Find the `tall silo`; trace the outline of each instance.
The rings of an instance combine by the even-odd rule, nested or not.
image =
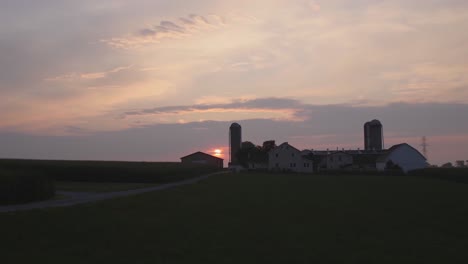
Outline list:
[[[238,163],[237,154],[241,147],[242,139],[242,130],[241,126],[237,123],[233,123],[230,127],[229,139],[230,149],[230,164],[233,165],[238,165]]]
[[[364,128],[364,144],[365,150],[375,150],[379,151],[383,149],[384,148],[383,137],[383,127],[380,121],[378,120],[373,120],[365,123]]]

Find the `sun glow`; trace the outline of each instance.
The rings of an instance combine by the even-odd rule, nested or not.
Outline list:
[[[222,150],[220,149],[216,149],[213,151],[215,156],[219,157],[222,156]]]

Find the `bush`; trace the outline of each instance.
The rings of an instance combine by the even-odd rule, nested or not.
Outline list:
[[[40,174],[28,171],[12,170],[0,170],[0,204],[4,205],[9,204],[25,203],[44,200],[52,198],[55,194],[55,187],[53,182],[50,178]]]

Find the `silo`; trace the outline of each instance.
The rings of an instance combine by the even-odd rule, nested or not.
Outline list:
[[[237,123],[233,123],[230,127],[229,139],[230,149],[230,164],[233,165],[238,165],[237,153],[240,149],[241,148],[242,136],[242,130],[241,126]]]
[[[383,139],[383,127],[380,121],[378,120],[373,120],[365,123],[364,128],[364,144],[365,150],[375,150],[379,151],[383,149],[384,148]]]

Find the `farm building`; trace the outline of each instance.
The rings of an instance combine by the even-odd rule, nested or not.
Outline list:
[[[360,150],[343,150],[339,151],[321,150],[310,150],[308,156],[313,159],[314,163],[314,171],[333,170],[376,170],[376,161],[379,156],[381,152]]]
[[[305,150],[301,151],[286,142],[276,147],[273,140],[264,142],[264,146],[256,146],[250,142],[243,142],[240,149],[230,155],[239,158],[240,164],[243,168],[251,170],[289,171],[311,173],[311,172],[344,170],[365,171],[389,171],[401,169],[406,173],[409,171],[427,167],[428,165],[426,158],[416,149],[406,143],[395,145],[388,149],[384,149],[383,133],[381,121],[374,120],[365,124],[364,128],[365,146],[364,150],[359,149],[355,150],[336,149],[336,151],[324,150]],[[459,162],[459,167],[464,166],[463,162]],[[265,143],[269,143],[270,148],[265,147]],[[238,123],[233,126],[238,127]]]
[[[200,164],[221,168],[223,168],[223,159],[204,153],[199,151],[199,152],[194,153],[181,158],[181,162],[184,164]]]
[[[285,142],[273,149],[268,153],[269,157],[268,162],[268,169],[274,171],[291,171],[296,172],[309,173],[313,172],[313,161],[310,159],[299,150]]]
[[[353,155],[349,154],[344,151],[337,151],[329,154],[327,156],[324,160],[327,169],[332,170],[336,170],[343,169],[347,167],[351,167],[353,164]]]
[[[417,150],[405,142],[401,144],[395,145],[390,148],[382,153],[377,160],[376,166],[378,170],[382,171],[385,170],[388,164],[391,163],[400,167],[405,173],[409,171],[417,169],[426,168],[428,165],[426,158]]]
[[[369,151],[361,150],[324,151],[308,150],[300,151],[287,143],[286,142],[269,152],[269,170],[291,171],[300,172],[314,172],[326,170],[364,170],[369,171],[376,170],[383,171],[396,166],[400,167],[405,173],[412,170],[428,167],[426,159],[420,152],[408,144],[404,143],[393,146],[387,150],[382,150],[378,151],[374,150]]]

